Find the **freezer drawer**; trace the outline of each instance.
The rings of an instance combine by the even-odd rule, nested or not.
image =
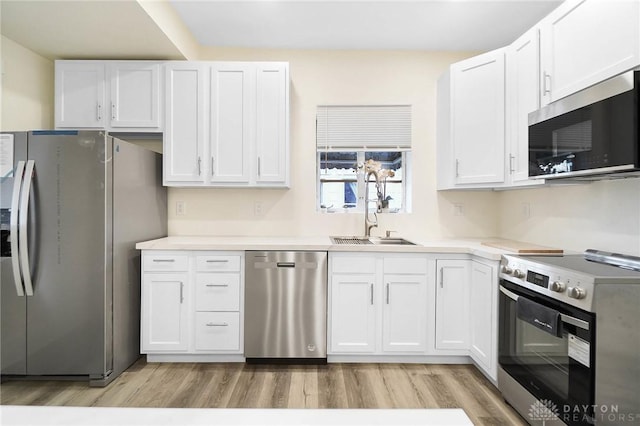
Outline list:
[[[277,358],[304,359],[326,359],[327,279],[327,252],[299,252],[247,251],[245,261],[245,356],[247,360]]]

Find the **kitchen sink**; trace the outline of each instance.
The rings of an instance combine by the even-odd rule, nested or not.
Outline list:
[[[338,237],[334,236],[331,240],[333,244],[348,245],[415,245],[415,243],[409,241],[402,238],[394,238],[372,237],[342,236]]]
[[[369,240],[372,244],[379,245],[416,245],[413,242],[406,240],[402,238],[392,238],[374,237],[370,237]]]

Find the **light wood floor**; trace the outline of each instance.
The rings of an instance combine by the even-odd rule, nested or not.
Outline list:
[[[86,382],[42,381],[6,381],[0,385],[0,402],[4,405],[102,406],[133,407],[228,408],[462,408],[476,425],[522,425],[526,424],[511,407],[506,404],[497,390],[483,375],[470,365],[374,364],[330,364],[323,366],[290,366],[196,363],[148,363],[142,358],[105,388],[90,388]]]

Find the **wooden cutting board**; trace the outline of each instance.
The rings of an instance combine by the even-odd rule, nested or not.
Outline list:
[[[552,254],[559,255],[563,254],[563,250],[551,247],[543,246],[512,240],[501,240],[494,240],[481,242],[481,244],[487,246],[509,251],[519,254]]]

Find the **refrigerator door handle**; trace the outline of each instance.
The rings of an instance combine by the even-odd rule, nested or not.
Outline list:
[[[18,161],[14,175],[14,184],[11,203],[10,224],[10,237],[11,259],[14,279],[17,295],[21,297],[25,296],[22,280],[22,274],[20,268],[18,232],[19,228],[19,207],[21,183],[22,183],[25,165],[25,161]]]
[[[25,291],[27,296],[33,296],[33,289],[30,271],[28,245],[28,212],[31,186],[34,169],[34,160],[27,160],[24,176],[24,182],[21,193],[20,202],[20,210],[19,214],[20,218],[19,225],[20,229],[19,236],[20,241],[19,242],[20,260],[22,269]]]

